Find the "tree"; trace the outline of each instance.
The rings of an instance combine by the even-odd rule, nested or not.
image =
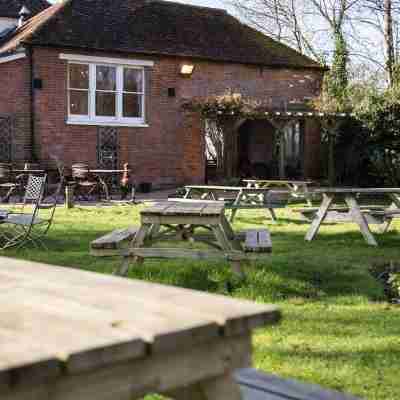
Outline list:
[[[312,57],[325,64],[335,54],[336,44],[340,42],[342,46],[346,41],[346,25],[351,19],[352,12],[362,0],[236,0],[230,0],[240,16],[254,26],[277,40],[282,41],[295,48],[301,52]]]
[[[386,74],[386,80],[389,86],[393,86],[395,78],[395,68],[398,61],[399,34],[400,0],[362,0],[359,6],[358,12],[353,17],[354,25],[352,39],[360,44],[361,52],[356,55],[372,62],[375,66],[384,70]],[[367,28],[367,36],[373,37],[373,43],[369,42],[368,38],[363,38],[360,34],[360,23]],[[383,54],[375,53],[370,54],[369,48],[375,49],[383,47],[384,51]]]

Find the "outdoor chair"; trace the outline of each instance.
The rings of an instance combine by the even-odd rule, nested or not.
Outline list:
[[[18,192],[22,189],[23,185],[23,175],[15,176],[13,175],[11,165],[4,163],[0,163],[0,202],[4,202],[4,203],[8,202],[10,198],[14,193]]]
[[[85,200],[89,200],[90,196],[96,193],[98,199],[100,199],[100,192],[103,185],[100,179],[96,176],[90,173],[89,165],[85,163],[77,163],[72,165],[72,178],[74,186],[75,195],[78,199],[82,198]]]
[[[2,244],[0,248],[2,250],[12,247],[21,247],[31,243],[37,247],[41,246],[46,249],[46,247],[41,238],[46,235],[52,224],[57,203],[58,192],[53,196],[54,200],[47,204],[42,203],[47,176],[34,176],[30,175],[24,196],[22,208],[20,213],[13,212],[7,215],[6,219],[2,220],[0,227],[2,231],[2,239],[6,242]],[[32,204],[33,210],[29,213],[25,212],[27,204]],[[42,216],[42,210],[46,210],[46,215]],[[57,192],[61,191],[61,181]]]

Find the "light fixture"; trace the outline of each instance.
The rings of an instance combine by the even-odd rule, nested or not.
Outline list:
[[[181,75],[187,76],[191,76],[194,70],[194,65],[190,64],[183,64],[180,71]]]

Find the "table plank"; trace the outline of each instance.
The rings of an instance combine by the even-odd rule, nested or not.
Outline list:
[[[141,335],[134,329],[122,329],[115,324],[116,320],[114,315],[70,301],[45,293],[41,290],[19,287],[9,291],[1,291],[0,300],[2,307],[0,311],[0,330],[11,332],[16,341],[15,345],[17,349],[21,342],[26,341],[26,348],[32,341],[32,336],[38,339],[36,346],[43,350],[44,354],[52,356],[62,361],[69,372],[76,372],[127,359],[141,357],[146,353],[146,343],[141,339]]]
[[[211,203],[204,202],[198,201],[192,202],[188,201],[182,202],[176,201],[178,202],[171,201],[155,203],[155,204],[141,211],[142,216],[143,215],[176,216],[200,216],[204,215],[209,216],[217,216],[223,212],[224,208],[224,204],[218,204],[217,202]]]
[[[61,372],[61,367],[60,360],[55,357],[53,352],[46,351],[42,348],[31,341],[28,342],[24,339],[15,336],[11,331],[0,328],[0,393],[8,388],[11,384],[22,383],[34,383],[59,376]]]
[[[278,185],[281,184],[283,185],[288,184],[305,185],[309,185],[313,183],[313,181],[292,180],[265,180],[259,179],[261,180],[256,179],[254,180],[248,179],[244,179],[243,182],[255,184],[274,184]]]
[[[239,301],[224,296],[212,295],[187,289],[177,288],[140,281],[131,280],[78,270],[47,266],[42,264],[28,263],[16,260],[0,258],[0,276],[9,276],[28,282],[35,286],[56,288],[58,293],[70,294],[81,300],[84,304],[90,301],[95,305],[112,310],[120,310],[128,314],[129,318],[134,318],[140,311],[140,315],[149,313],[164,317],[171,322],[170,331],[177,330],[186,324],[185,320],[191,316],[190,321],[210,321],[217,324],[222,328],[225,335],[231,335],[244,332],[257,327],[279,320],[280,316],[278,309],[274,306],[259,304],[247,301]],[[35,271],[35,275],[30,274],[33,267]]]
[[[17,285],[27,291],[28,301],[34,296],[28,292],[40,287],[40,297],[43,303],[57,304],[59,309],[66,314],[66,318],[75,320],[90,319],[96,326],[100,323],[120,329],[132,336],[132,339],[139,338],[151,345],[151,351],[154,353],[166,351],[177,346],[190,346],[202,341],[218,336],[218,325],[208,318],[196,315],[187,309],[181,310],[180,314],[174,314],[154,304],[149,304],[144,300],[138,299],[134,296],[111,291],[104,287],[98,288],[94,284],[89,286],[74,280],[64,283],[60,277],[47,280],[47,285],[41,277],[27,277],[23,274],[18,274],[19,281]],[[3,280],[3,276],[7,276],[8,272],[1,270],[0,279]],[[133,354],[126,353],[126,357],[132,358]],[[107,293],[106,298],[103,293]]]

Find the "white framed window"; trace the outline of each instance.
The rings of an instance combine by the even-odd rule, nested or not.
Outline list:
[[[134,61],[130,59],[128,64],[119,64],[120,59],[101,59],[97,57],[91,57],[73,58],[69,55],[60,55],[60,58],[68,60],[68,116],[67,123],[72,124],[126,126],[146,126],[145,111],[145,66],[154,64],[152,62],[138,61],[138,65],[134,65]]]

